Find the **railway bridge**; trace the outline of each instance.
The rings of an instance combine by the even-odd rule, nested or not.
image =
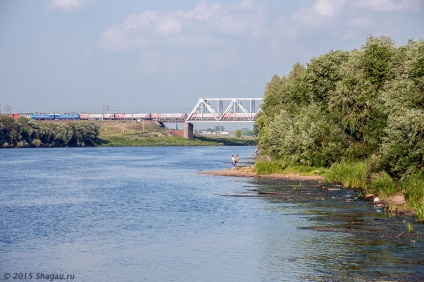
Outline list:
[[[200,98],[198,102],[193,109],[187,116],[184,123],[184,137],[188,139],[193,139],[193,123],[202,123],[211,122],[215,123],[230,122],[253,122],[256,120],[256,116],[260,108],[263,98]]]
[[[224,122],[228,123],[241,122],[254,122],[263,99],[261,98],[200,98],[198,102],[190,113],[105,113],[105,106],[102,113],[60,113],[56,112],[44,113],[29,113],[5,114],[16,119],[22,116],[37,120],[127,120],[153,120],[162,123],[184,123],[184,137],[188,139],[193,139],[193,123],[220,123]],[[110,109],[107,106],[107,111]]]

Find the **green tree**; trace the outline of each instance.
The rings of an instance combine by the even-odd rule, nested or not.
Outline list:
[[[235,130],[235,134],[237,138],[241,138],[242,134],[242,133],[240,129],[236,129],[238,130]]]
[[[214,129],[214,131],[224,131],[224,126],[215,126]]]
[[[396,178],[404,178],[416,173],[420,174],[424,174],[424,111],[417,109],[406,109],[402,114],[393,114],[389,116],[387,128],[385,130],[388,136],[384,138],[381,148],[381,160],[383,168],[391,175]]]
[[[369,147],[369,151],[376,150],[383,134],[386,118],[379,102],[379,97],[372,83],[366,79],[365,73],[360,71],[361,59],[362,55],[361,52],[354,51],[349,59],[343,66],[339,72],[344,76],[336,85],[336,88],[330,93],[329,106],[328,104],[329,111],[334,118],[334,122],[338,122],[346,133],[356,142],[365,142]]]
[[[396,48],[394,42],[388,37],[383,36],[378,38],[370,36],[367,40],[365,44],[362,48],[361,57],[361,61],[363,68],[364,73],[366,77],[374,86],[377,91],[381,89],[385,82],[393,78],[394,74],[392,71],[393,65],[396,61]]]
[[[306,92],[309,100],[321,105],[325,110],[328,102],[329,95],[336,87],[337,82],[343,78],[343,74],[341,72],[341,67],[349,58],[349,53],[346,51],[330,51],[330,52],[313,59],[307,65],[306,75],[304,79],[305,81]]]
[[[14,119],[11,117],[4,115],[0,115],[0,122],[2,130],[2,137],[1,135],[2,142],[1,146],[4,147],[15,147],[16,145],[19,141],[19,136],[21,132],[21,127],[19,123]]]
[[[343,150],[346,146],[346,142],[341,131],[337,126],[329,121],[328,117],[324,114],[319,106],[315,104],[302,108],[298,115],[293,116],[286,111],[282,111],[269,126],[264,142],[270,144],[266,152],[272,156],[284,161],[285,165],[294,165],[298,164],[319,166],[328,165],[342,158]]]

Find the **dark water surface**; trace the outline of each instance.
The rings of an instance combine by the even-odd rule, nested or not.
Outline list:
[[[199,171],[217,170],[229,167],[231,155],[238,153],[243,161],[252,161],[253,147],[138,147],[134,148],[80,148],[0,150],[0,281],[51,280],[53,274],[75,275],[74,281],[352,281],[419,281],[424,279],[424,225],[415,224],[412,217],[390,216],[361,201],[345,201],[355,196],[350,190],[324,191],[318,184],[283,181],[225,177],[198,174]],[[279,191],[278,196],[255,197],[257,191]],[[406,223],[411,222],[415,232],[408,233]]]

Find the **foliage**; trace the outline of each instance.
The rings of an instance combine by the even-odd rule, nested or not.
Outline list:
[[[97,138],[99,134],[99,126],[98,126],[91,122],[79,122],[57,123],[38,122],[24,117],[20,117],[16,120],[10,117],[4,115],[0,115],[0,147],[16,147],[20,148],[25,147],[48,147],[57,146],[61,147],[70,146],[95,146]]]
[[[361,48],[351,51],[331,51],[313,59],[304,66],[297,62],[287,76],[273,76],[264,91],[264,101],[254,127],[255,132],[259,135],[259,147],[262,155],[266,155],[275,162],[289,166],[303,165],[332,167],[327,177],[332,181],[339,181],[350,187],[358,187],[376,193],[388,195],[399,192],[399,183],[410,183],[405,179],[414,179],[411,175],[424,175],[424,41],[409,40],[406,45],[398,46],[388,37],[377,37],[369,36]],[[415,196],[410,196],[409,201],[416,210],[424,206]],[[409,195],[416,193],[406,189]],[[420,181],[422,192],[424,186]]]
[[[381,161],[383,168],[391,175],[396,178],[406,177],[415,173],[424,173],[424,111],[417,109],[405,109],[404,113],[395,113],[390,115],[385,130],[387,137],[382,138],[381,151]]]
[[[241,130],[240,128],[241,134],[241,135],[246,136],[254,136],[254,130],[250,130],[249,128],[242,128]]]
[[[349,57],[348,51],[331,51],[328,53],[320,56],[320,57],[312,59],[307,68],[305,77],[304,79],[307,92],[306,94],[310,101],[321,104],[324,108],[327,105],[330,93],[335,89],[336,83],[342,79],[343,75],[341,72],[341,67],[345,61],[346,62]]]
[[[236,130],[235,129],[235,134],[237,138],[241,138],[242,133],[240,129]]]
[[[299,113],[295,115],[291,115],[286,111],[281,111],[270,124],[269,128],[263,136],[261,140],[268,143],[267,153],[278,158],[283,160],[289,165],[299,164],[313,166],[326,166],[340,159],[342,154],[342,150],[346,145],[346,140],[344,140],[340,130],[337,125],[330,122],[325,114],[322,113],[320,106],[312,104],[309,106],[301,109]]]

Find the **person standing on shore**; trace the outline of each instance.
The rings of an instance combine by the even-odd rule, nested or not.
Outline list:
[[[231,159],[232,163],[232,169],[235,169],[236,165],[236,159],[234,155],[233,154]]]
[[[237,170],[239,166],[239,155],[237,154],[235,158],[235,163]]]

